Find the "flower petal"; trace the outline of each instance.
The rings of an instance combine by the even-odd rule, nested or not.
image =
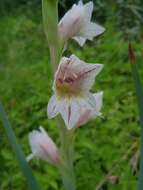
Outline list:
[[[103,67],[103,65],[101,64],[88,64],[83,61],[82,61],[77,57],[75,55],[71,55],[70,58],[62,58],[62,59],[59,66],[55,76],[55,79],[54,84],[58,84],[54,86],[54,91],[56,91],[56,89],[60,89],[62,87],[63,83],[63,82],[67,82],[69,86],[69,90],[71,90],[75,92],[75,90],[79,91],[79,95],[81,90],[81,93],[86,93],[89,91],[93,84],[97,75],[101,70]]]
[[[102,70],[103,66],[102,64],[87,64],[85,63],[81,65],[81,73],[79,78],[79,82],[78,80],[80,87],[80,89],[83,91],[88,91],[92,86],[95,80],[95,78],[101,70]]]
[[[77,126],[79,127],[80,126],[88,122],[91,118],[91,114],[93,111],[93,107],[91,106],[86,98],[84,98],[86,99],[82,98],[78,100],[79,102],[78,103],[80,107],[80,115]]]
[[[76,101],[76,98],[72,98],[69,100],[70,99],[65,99],[60,102],[59,105],[59,110],[63,119],[64,119],[64,121],[68,129],[73,129],[71,128],[76,127],[78,119],[79,119],[80,115],[79,111],[79,107]]]
[[[78,126],[80,126],[86,123],[90,120],[96,118],[96,117],[101,115],[101,112],[100,111],[102,106],[103,98],[103,92],[100,92],[96,93],[92,95],[94,99],[94,107],[89,102],[88,97],[86,101],[86,99],[80,100],[80,106],[81,108],[80,113],[80,117],[78,121]]]
[[[105,28],[95,23],[91,22],[89,22],[89,24],[88,22],[82,30],[81,33],[82,37],[87,38],[85,39],[93,40],[93,38],[101,34],[105,31]]]
[[[70,10],[68,11],[67,12],[60,21],[58,25],[59,30],[59,34],[60,34],[62,40],[66,41],[75,36],[79,33],[80,33],[81,27],[84,23],[84,10],[83,5],[78,5],[74,4]]]
[[[102,107],[103,101],[103,91],[100,91],[100,92],[93,94],[94,98],[95,98],[96,106],[96,111],[97,115],[100,115],[101,114],[100,111]]]
[[[55,95],[54,95],[50,98],[47,108],[47,113],[49,118],[53,118],[53,117],[57,116],[58,112],[59,114],[58,107],[57,100]]]
[[[85,15],[85,19],[88,21],[90,21],[92,16],[93,8],[93,2],[91,1],[89,2],[84,5]]]
[[[73,55],[70,57],[72,62],[74,62],[74,65],[76,65],[76,72],[78,72],[78,76],[75,82],[75,86],[78,86],[81,90],[86,92],[87,91],[91,88],[95,80],[95,78],[101,70],[102,70],[103,66],[102,64],[88,64],[82,61],[75,56]]]
[[[73,37],[74,40],[78,42],[78,43],[81,47],[85,44],[86,40],[86,39],[80,36],[75,36],[77,37]]]
[[[79,6],[83,6],[83,2],[84,1],[80,0],[78,3]]]

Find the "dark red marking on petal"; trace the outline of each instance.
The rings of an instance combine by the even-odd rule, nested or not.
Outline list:
[[[55,110],[56,106],[56,104],[53,108],[53,112]]]
[[[58,82],[63,83],[63,80],[60,78],[58,78]]]
[[[70,83],[74,82],[74,79],[73,79],[69,77],[64,80],[66,83]]]
[[[76,26],[79,21],[80,19],[78,16],[73,23],[72,25],[74,26],[75,24]]]
[[[69,106],[68,109],[68,123],[69,123],[71,115],[71,106]]]
[[[97,69],[98,66],[96,66],[96,67],[85,72],[78,75],[78,76],[75,80],[75,81],[80,79],[81,78],[85,75]]]

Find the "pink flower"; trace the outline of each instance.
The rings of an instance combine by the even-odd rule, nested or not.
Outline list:
[[[74,4],[70,10],[66,13],[60,21],[58,26],[59,30],[59,34],[62,39],[66,42],[68,40],[72,38],[76,40],[79,44],[81,46],[83,46],[86,40],[93,40],[94,37],[99,35],[105,31],[105,29],[99,25],[95,23],[91,22],[91,18],[93,10],[93,3],[92,1],[87,3],[84,6],[82,2],[83,1],[79,1],[78,5]]]
[[[49,136],[44,129],[45,128],[40,127],[39,131],[37,130],[32,131],[29,135],[29,141],[31,148],[32,152],[33,153],[29,155],[27,159],[28,161],[30,160],[34,157],[36,157],[54,164],[58,164],[60,161],[60,156],[59,151],[57,147],[53,141]]]
[[[63,57],[60,63],[57,71],[55,75],[55,79],[53,88],[54,92],[54,94],[51,98],[48,104],[48,108],[47,110],[49,118],[53,118],[54,117],[58,114],[60,113],[65,122],[66,125],[68,129],[81,125],[87,122],[88,120],[101,114],[100,111],[102,104],[102,97],[103,93],[102,92],[96,93],[98,94],[93,94],[89,91],[93,84],[96,76],[101,70],[103,66],[100,64],[88,64],[82,61],[75,56],[73,55],[69,58]]]

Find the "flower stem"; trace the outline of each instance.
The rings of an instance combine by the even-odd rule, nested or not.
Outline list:
[[[61,141],[61,152],[63,160],[63,161],[60,167],[59,168],[62,178],[63,183],[65,188],[65,190],[76,190],[75,178],[74,173],[73,159],[74,151],[74,130],[70,130],[66,129],[66,128],[62,123],[64,122],[59,122],[62,124],[60,125],[59,125]]]

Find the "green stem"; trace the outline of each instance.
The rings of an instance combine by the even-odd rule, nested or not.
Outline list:
[[[42,7],[43,23],[46,36],[48,41],[50,52],[51,64],[53,73],[53,75],[56,70],[57,65],[58,61],[59,51],[58,53],[59,47],[58,30],[58,0],[42,0]]]
[[[62,56],[64,49],[64,45],[65,45],[59,37],[58,30],[58,0],[42,0],[42,10],[43,20],[45,31],[49,46],[50,51],[51,63],[53,73],[53,77],[56,70],[58,66],[58,64]],[[73,139],[74,141],[73,134],[73,130],[67,130],[60,118],[56,123],[60,123],[59,129],[60,127],[61,145],[61,149],[62,159],[63,157],[62,163],[59,167],[60,172],[62,176],[63,183],[65,187],[66,190],[76,190],[75,183],[74,173],[73,164]]]
[[[61,144],[61,152],[63,160],[62,164],[59,169],[61,174],[63,183],[65,188],[65,190],[76,190],[75,178],[74,173],[73,159],[74,151],[74,131],[72,130],[68,130],[63,124],[63,122],[59,122],[62,124],[60,125],[59,126],[60,130]]]

